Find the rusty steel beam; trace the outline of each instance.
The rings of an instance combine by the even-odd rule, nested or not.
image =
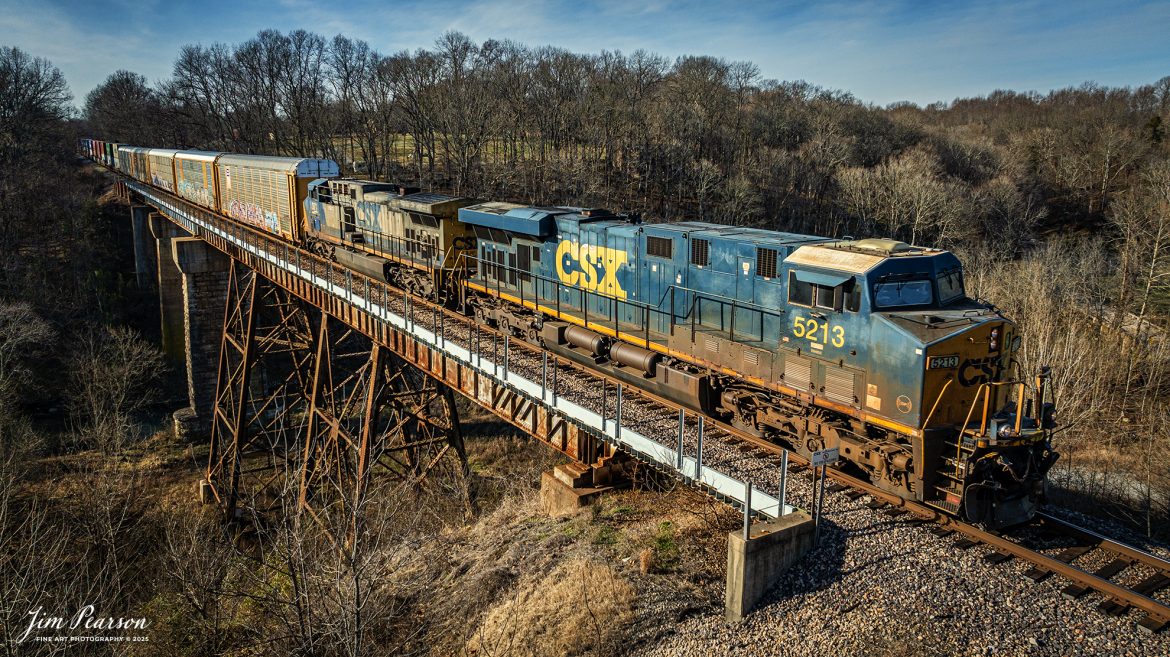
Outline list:
[[[285,446],[299,434],[302,392],[306,387],[306,371],[311,355],[312,337],[309,331],[307,310],[302,302],[238,263],[233,263],[230,274],[217,377],[217,389],[206,477],[214,496],[229,518],[234,518],[243,493],[251,505],[289,466]],[[245,486],[242,475],[267,471],[269,477],[258,486]]]
[[[268,487],[293,478],[297,483],[297,505],[325,529],[324,512],[340,511],[351,523],[346,536],[329,536],[340,548],[358,531],[357,520],[372,477],[387,477],[420,487],[436,472],[465,478],[469,471],[451,388],[423,373],[365,335],[237,262],[230,272],[218,372],[215,415],[206,477],[214,496],[229,519],[236,517],[241,504],[254,510],[278,495]]]

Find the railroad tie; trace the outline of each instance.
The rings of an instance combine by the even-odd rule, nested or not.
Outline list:
[[[990,564],[995,565],[1011,560],[1014,555],[996,550],[984,555],[984,561]]]
[[[1085,546],[1083,545],[1066,548],[1054,557],[1054,559],[1067,564],[1093,549],[1093,546]],[[1045,580],[1053,573],[1047,569],[1037,566],[1026,571],[1024,576],[1035,582],[1039,582]]]
[[[979,542],[973,539],[964,537],[957,540],[954,544],[955,548],[962,550],[966,550],[979,544]]]
[[[1150,634],[1155,634],[1170,627],[1170,620],[1156,616],[1152,616],[1148,614],[1138,622],[1139,628],[1144,632]]]
[[[1093,574],[1094,576],[1108,580],[1126,568],[1130,563],[1122,559],[1114,559],[1098,569]],[[1073,599],[1080,598],[1093,590],[1089,587],[1077,584],[1071,584],[1062,590],[1062,595],[1069,599]]]

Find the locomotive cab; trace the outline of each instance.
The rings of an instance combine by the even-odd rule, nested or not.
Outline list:
[[[1011,379],[1015,325],[992,307],[967,297],[960,262],[950,252],[916,247],[891,240],[864,240],[804,246],[785,261],[791,266],[789,298],[795,337],[821,330],[811,341],[799,340],[817,360],[849,363],[865,376],[864,410],[871,422],[893,429],[884,439],[884,454],[846,436],[841,439],[842,453],[867,469],[880,485],[908,488],[917,499],[989,526],[1001,527],[1029,520],[1042,498],[1046,474],[1056,456],[1049,447],[1047,431],[1054,426],[1052,406],[1043,402],[1043,384]]]

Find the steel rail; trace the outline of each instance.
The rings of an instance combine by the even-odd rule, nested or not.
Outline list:
[[[1141,610],[1147,614],[1153,628],[1163,627],[1170,622],[1170,606],[1133,590],[1017,543],[997,534],[941,513],[933,507],[897,496],[838,470],[828,470],[831,478],[849,487],[866,493],[892,506],[903,508],[924,519],[931,520],[946,528],[955,530],[976,541],[1044,569],[1124,604]],[[1111,551],[1151,567],[1165,574],[1170,573],[1170,562],[1161,558],[1047,514],[1041,513],[1037,517],[1055,524],[1068,533],[1086,538],[1096,542],[1095,548]],[[775,444],[718,422],[712,421],[718,428],[762,449],[777,452],[783,449]],[[798,454],[794,454],[796,462],[807,466],[808,460]]]
[[[1045,522],[1056,526],[1062,531],[1068,534],[1097,543],[1095,547],[1111,552],[1135,562],[1141,563],[1150,567],[1165,575],[1170,575],[1170,561],[1140,549],[1114,540],[1094,531],[1075,524],[1047,513],[1041,512],[1036,515]]]

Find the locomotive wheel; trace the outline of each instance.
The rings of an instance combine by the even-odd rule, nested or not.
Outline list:
[[[318,255],[331,261],[336,262],[336,256],[334,247],[325,243],[320,241],[317,241],[312,244],[311,250]]]
[[[823,448],[824,444],[823,438],[815,437],[809,437],[806,441],[805,447],[810,455],[815,452]]]
[[[488,325],[486,313],[482,305],[478,305],[473,306],[473,316],[476,324],[479,325],[484,326]]]

